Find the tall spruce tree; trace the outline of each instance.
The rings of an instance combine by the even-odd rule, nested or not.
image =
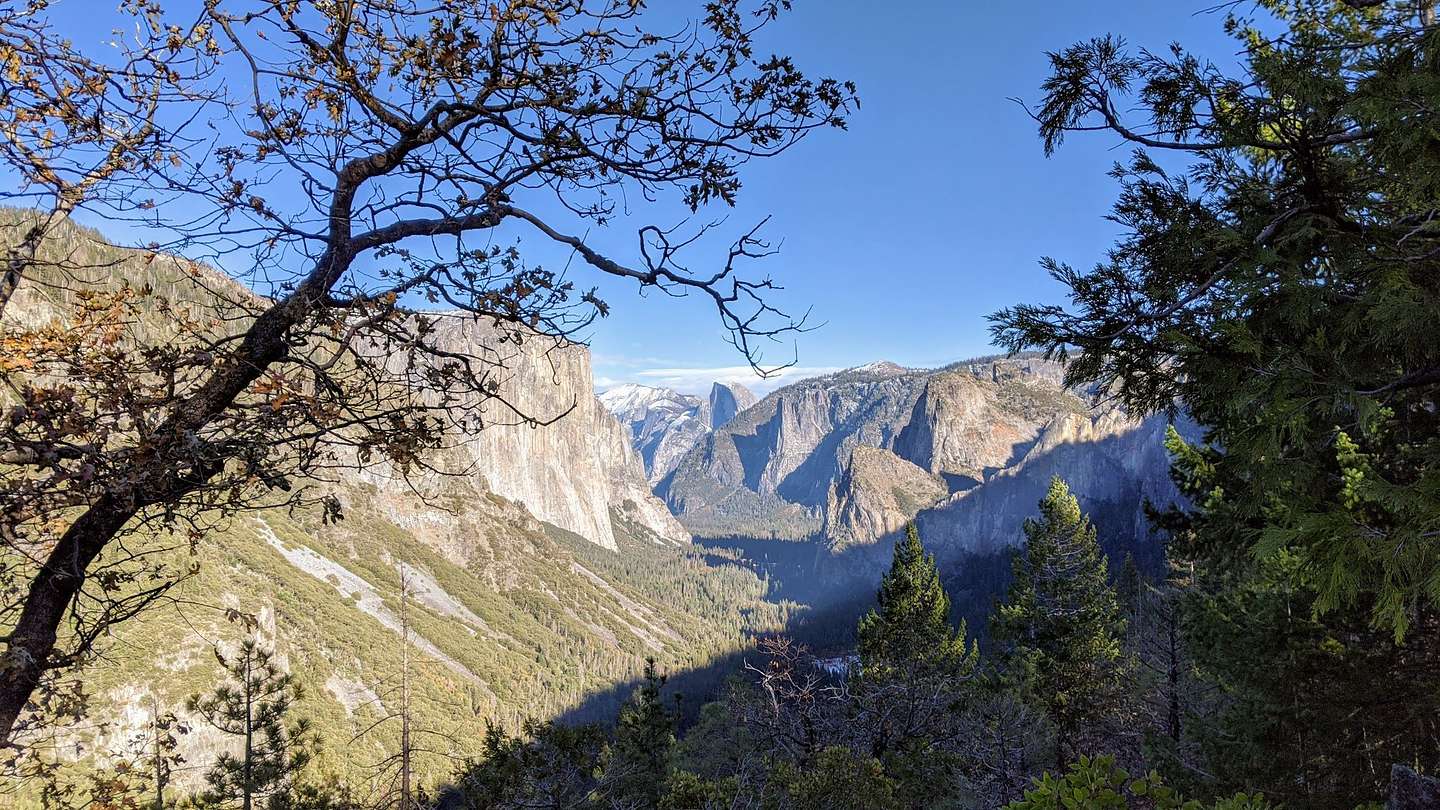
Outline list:
[[[950,623],[950,600],[941,583],[934,557],[925,550],[916,527],[912,522],[895,546],[891,567],[882,579],[877,595],[877,605],[860,620],[858,627],[858,648],[862,677],[868,680],[880,680],[919,670],[935,671],[963,679],[972,670],[978,653],[973,645],[967,646],[964,622],[958,629]]]
[[[612,743],[602,756],[601,777],[602,791],[609,806],[619,808],[656,807],[667,791],[666,783],[671,768],[678,724],[678,712],[666,704],[661,694],[667,677],[660,675],[652,658],[646,662],[642,683],[619,713]]]
[[[973,639],[967,643],[965,622],[956,627],[950,621],[950,601],[942,585],[934,557],[926,552],[913,523],[896,544],[891,566],[882,579],[877,595],[877,605],[860,620],[858,628],[859,670],[851,686],[857,709],[869,733],[869,754],[880,761],[905,805],[941,807],[954,797],[960,762],[956,743],[963,730],[962,712],[973,691],[972,679],[980,653]]]
[[[1121,642],[1124,624],[1115,592],[1108,582],[1106,561],[1099,547],[1096,530],[1063,480],[1056,476],[1040,504],[1040,518],[1025,521],[1026,548],[1015,556],[1013,583],[1006,602],[998,607],[993,624],[994,635],[1007,645],[1005,655],[1008,672],[1026,696],[1043,707],[1056,732],[1055,764],[1062,766],[1090,746],[1105,745],[1098,737],[1107,722],[1118,717],[1124,701],[1122,693],[1125,659]]]
[[[289,712],[302,693],[292,675],[281,671],[270,652],[252,639],[246,639],[231,657],[215,652],[229,680],[207,695],[194,695],[187,703],[189,710],[214,729],[238,739],[239,752],[223,751],[206,774],[206,788],[196,798],[196,804],[206,808],[227,808],[279,810],[297,805],[296,777],[310,761],[315,743],[308,722],[302,719],[287,723]]]

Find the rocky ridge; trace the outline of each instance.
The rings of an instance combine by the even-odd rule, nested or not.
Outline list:
[[[631,443],[639,453],[651,485],[658,484],[673,470],[683,456],[708,433],[729,423],[734,417],[758,400],[744,385],[715,382],[706,400],[665,388],[628,384],[610,389],[600,395],[600,401],[614,416],[629,428]]]
[[[945,552],[989,551],[1018,542],[1023,518],[1031,514],[1051,475],[1064,476],[1088,509],[1118,514],[1148,498],[1160,504],[1175,498],[1163,443],[1165,418],[1133,419],[1085,391],[1065,388],[1061,364],[1026,356],[978,359],[928,371],[878,363],[784,386],[699,442],[656,489],[690,532],[709,537],[820,538],[835,554],[883,543],[911,519],[917,521],[930,543]],[[1146,530],[1140,517],[1124,530],[1141,538]]]

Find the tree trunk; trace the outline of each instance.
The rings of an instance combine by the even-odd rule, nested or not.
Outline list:
[[[244,682],[246,715],[245,719],[242,782],[242,810],[252,810],[252,794],[254,790],[253,777],[253,735],[254,729],[253,706],[253,696],[256,686],[252,673],[254,650],[247,648],[245,654],[245,675]]]
[[[1182,735],[1180,697],[1180,654],[1177,622],[1172,609],[1167,626],[1169,659],[1167,669],[1167,679],[1169,692],[1167,704],[1167,732],[1172,741],[1179,743]]]
[[[156,794],[154,810],[165,810],[164,792],[167,780],[166,767],[162,751],[158,705],[158,701],[152,693],[152,728],[153,762]]]
[[[57,641],[57,632],[66,612],[83,584],[86,570],[108,542],[138,510],[132,501],[107,494],[102,497],[68,528],[30,585],[19,619],[9,637],[6,651],[0,661],[0,741],[9,741],[19,717],[48,667]]]
[[[327,288],[312,280],[319,277],[328,286],[335,262],[328,253],[318,263],[311,280],[286,299],[262,313],[249,327],[235,356],[204,383],[194,394],[178,405],[154,433],[160,443],[134,463],[130,485],[100,497],[68,529],[30,586],[22,612],[0,659],[0,746],[12,741],[15,724],[50,662],[64,614],[83,584],[88,567],[109,542],[144,505],[172,501],[199,488],[222,469],[225,458],[189,459],[180,467],[174,448],[183,448],[204,426],[225,410],[287,350],[285,336]]]

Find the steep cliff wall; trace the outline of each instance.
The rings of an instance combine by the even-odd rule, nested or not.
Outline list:
[[[690,531],[712,537],[818,537],[836,551],[883,543],[912,518],[927,530],[927,543],[952,551],[986,551],[1018,541],[1023,518],[1031,514],[1052,474],[1065,477],[1087,508],[1136,515],[1126,531],[1137,539],[1146,533],[1138,506],[1145,497],[1162,504],[1175,497],[1163,444],[1164,418],[1136,420],[1063,385],[1063,366],[1036,357],[963,362],[935,371],[905,369],[891,364],[876,364],[783,387],[701,441],[657,489]]]
[[[823,533],[833,549],[841,549],[852,545],[869,543],[898,531],[919,512],[943,500],[948,494],[945,480],[884,449],[861,445],[854,448],[844,472],[833,484],[827,502]]]
[[[496,397],[477,406],[483,429],[465,438],[464,446],[475,472],[490,491],[523,504],[538,518],[612,550],[617,546],[611,523],[612,509],[670,543],[688,543],[688,534],[650,491],[641,460],[627,431],[595,396],[589,351],[581,346],[532,335],[517,342],[484,322],[456,318],[443,325],[445,345],[451,350],[486,354],[498,360]],[[534,426],[526,418],[548,423]]]
[[[737,415],[757,402],[757,397],[748,389],[741,385],[716,382],[712,386],[708,401],[709,409],[709,428],[713,430],[725,426]]]
[[[855,446],[888,447],[905,423],[923,386],[925,374],[886,363],[796,383],[774,392],[701,441],[682,461],[670,478],[658,485],[657,491],[692,532],[709,535],[805,537],[819,531],[832,482],[840,476]]]

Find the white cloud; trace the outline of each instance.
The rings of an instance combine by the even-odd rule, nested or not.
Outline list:
[[[837,367],[790,367],[765,378],[760,378],[749,365],[718,367],[681,367],[640,369],[629,373],[620,372],[596,378],[597,388],[604,389],[626,382],[635,382],[647,385],[669,388],[685,393],[703,395],[708,393],[713,382],[742,384],[758,394],[764,394],[781,386],[806,378],[832,373],[841,369]]]

